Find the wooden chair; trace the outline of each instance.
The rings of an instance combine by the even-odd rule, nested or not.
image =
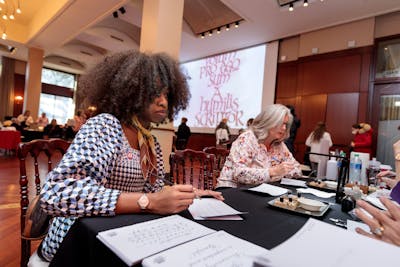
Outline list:
[[[214,189],[216,184],[215,167],[215,156],[211,154],[201,151],[197,151],[191,149],[187,149],[183,150],[178,150],[170,154],[170,177],[173,183],[180,184],[192,184],[195,188],[207,190],[208,189]]]
[[[31,254],[31,240],[39,240],[43,237],[35,238],[29,238],[23,235],[24,231],[26,215],[29,203],[34,197],[40,194],[41,187],[44,181],[44,179],[47,173],[52,170],[53,164],[58,163],[62,156],[67,150],[70,144],[70,142],[60,139],[52,139],[48,140],[35,140],[25,143],[20,143],[17,152],[20,163],[20,192],[21,200],[20,198],[21,212],[20,220],[21,226],[21,266],[26,266]],[[31,167],[26,167],[31,163]]]
[[[228,149],[213,147],[215,146],[210,146],[212,147],[207,147],[202,150],[207,153],[214,154],[216,158],[216,177],[218,178],[221,171],[225,163],[226,158],[229,154],[230,151]]]

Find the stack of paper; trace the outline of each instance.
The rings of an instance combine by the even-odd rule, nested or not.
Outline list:
[[[273,266],[282,267],[286,266],[297,267],[301,267],[305,266],[309,267],[332,266],[338,267],[359,266],[368,267],[385,266],[398,266],[398,261],[400,252],[400,248],[353,232],[310,218],[307,222],[297,233],[280,245],[271,250],[271,260]]]
[[[261,247],[244,240],[231,235],[223,231],[217,232],[184,244],[145,259],[142,262],[142,266],[146,267],[173,266],[197,266],[201,267],[206,266],[241,266],[245,267],[262,266],[269,266],[270,261],[268,259],[270,251]]]
[[[184,218],[178,215],[174,215],[158,219],[123,227],[105,231],[98,233],[97,238],[106,245],[128,265],[130,266],[140,261],[144,258],[159,252],[194,239],[216,232],[195,222]]]

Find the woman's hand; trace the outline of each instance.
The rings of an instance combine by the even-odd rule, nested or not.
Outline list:
[[[192,185],[174,185],[172,186],[166,186],[160,191],[156,193],[148,194],[147,195],[149,199],[149,204],[148,208],[149,212],[159,214],[169,214],[178,213],[182,211],[187,209],[193,202],[193,200],[196,196]]]
[[[278,181],[284,176],[290,173],[295,167],[294,163],[290,162],[282,162],[280,164],[270,168],[270,172],[269,173],[271,182]]]
[[[358,233],[375,239],[384,241],[395,245],[400,246],[400,207],[395,204],[390,200],[386,198],[381,197],[380,200],[384,205],[387,209],[387,211],[382,211],[365,202],[366,201],[358,200],[357,205],[372,215],[372,218],[363,211],[357,208],[355,212],[358,218],[359,218],[370,227],[372,234],[365,231],[360,228],[355,228]]]
[[[210,190],[208,190],[194,189],[195,194],[197,198],[200,198],[204,196],[211,196],[218,200],[219,200],[223,201],[224,199],[221,192]]]

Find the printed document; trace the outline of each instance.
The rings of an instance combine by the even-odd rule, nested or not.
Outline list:
[[[145,259],[142,262],[142,266],[147,267],[187,266],[196,267],[210,266],[239,267],[270,266],[269,255],[270,255],[270,251],[261,247],[222,231],[220,231],[170,249]]]
[[[322,266],[331,267],[337,267],[360,266],[364,267],[389,266],[398,266],[398,262],[400,253],[400,248],[393,245],[364,236],[311,218],[307,222],[297,233],[281,244],[271,250],[271,255],[270,259],[274,266],[281,267],[287,266],[296,267],[318,267]]]
[[[194,199],[193,203],[189,207],[189,211],[195,220],[242,220],[244,219],[238,215],[244,213],[234,209],[228,205],[224,202],[213,198],[202,198],[200,199]]]
[[[215,232],[215,231],[178,215],[170,216],[132,225],[109,230],[98,233],[97,238],[106,245],[128,265],[130,266],[140,261],[144,258],[152,255],[164,250],[189,241]]]

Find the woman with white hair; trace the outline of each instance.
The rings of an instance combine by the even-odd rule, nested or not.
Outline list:
[[[217,187],[236,187],[240,184],[249,184],[256,185],[261,183],[278,181],[283,177],[296,177],[301,175],[300,165],[294,158],[286,146],[283,141],[289,136],[290,127],[293,119],[289,109],[283,105],[279,104],[274,104],[268,106],[255,118],[248,131],[240,135],[233,143],[224,166],[218,179]]]

